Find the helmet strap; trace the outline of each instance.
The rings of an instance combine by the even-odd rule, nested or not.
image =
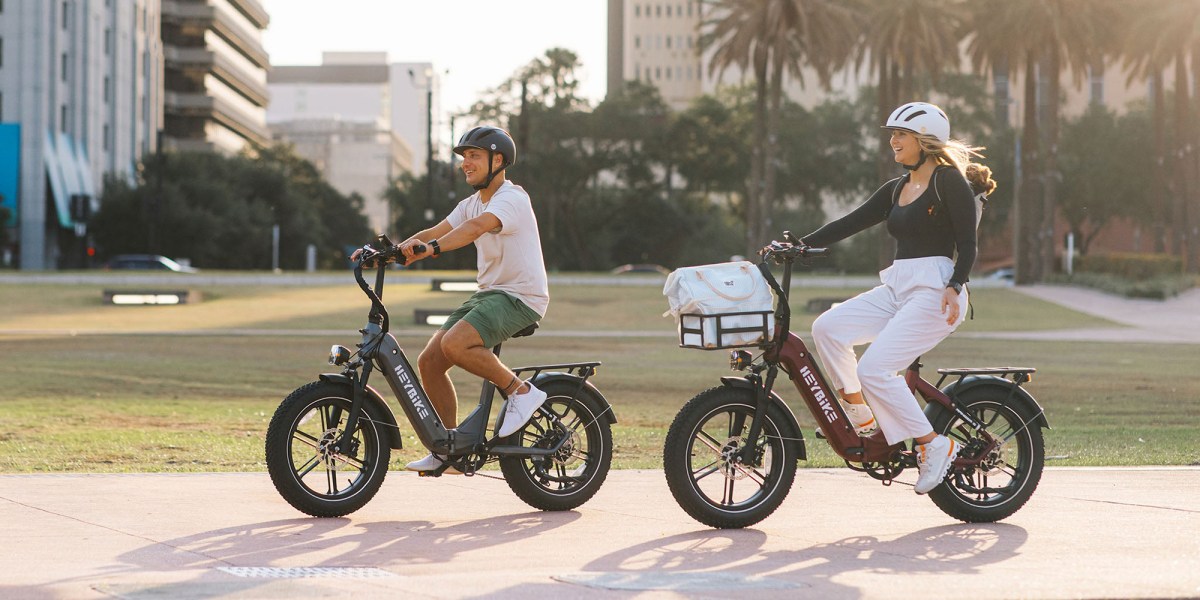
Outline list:
[[[921,167],[928,157],[928,154],[922,149],[920,152],[920,158],[914,165],[902,164],[905,169],[911,172],[916,170]]]

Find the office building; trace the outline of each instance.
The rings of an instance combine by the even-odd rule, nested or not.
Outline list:
[[[162,127],[163,53],[159,35],[160,0],[52,1],[0,1],[0,202],[10,213],[5,226],[10,245],[0,249],[0,259],[29,271],[84,266],[86,245],[86,211],[95,209],[105,174],[132,177],[141,157],[156,150],[156,132]]]
[[[268,55],[262,46],[262,34],[269,22],[268,14],[257,0],[163,0],[162,19],[162,36],[165,59],[164,145],[167,150],[190,151],[218,151],[231,155],[270,143],[270,136],[266,124],[266,107],[268,103],[267,72],[270,68]]]

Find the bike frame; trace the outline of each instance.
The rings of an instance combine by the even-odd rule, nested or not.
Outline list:
[[[866,463],[890,463],[902,459],[907,446],[903,443],[888,445],[880,429],[867,438],[859,436],[850,423],[831,386],[802,339],[790,331],[790,307],[788,299],[794,258],[784,258],[783,284],[777,282],[764,261],[760,266],[761,271],[778,296],[775,338],[764,354],[766,377],[762,378],[757,372],[746,378],[756,387],[758,406],[747,438],[756,440],[761,430],[761,421],[779,368],[787,373],[832,449],[847,462]],[[972,458],[957,457],[953,464],[955,468],[965,468],[979,464],[987,454],[1002,442],[994,438],[969,414],[958,406],[954,399],[920,376],[919,358],[908,367],[904,377],[909,389],[928,403],[939,405],[945,410],[956,413],[963,421],[978,430],[987,445]],[[942,381],[949,375],[958,375],[961,382],[964,377],[981,374],[1014,374],[1010,392],[1015,393],[1020,384],[1028,380],[1029,369],[953,369],[943,370]],[[743,448],[743,459],[749,461],[755,444],[749,443]]]
[[[558,447],[540,448],[498,445],[501,438],[487,438],[487,423],[497,388],[491,381],[484,381],[478,406],[455,429],[447,429],[434,409],[409,360],[393,335],[389,333],[390,320],[382,299],[386,264],[378,264],[374,290],[364,281],[361,262],[354,267],[354,275],[360,287],[373,302],[367,325],[361,330],[360,359],[348,364],[342,375],[349,377],[353,390],[352,404],[345,429],[339,442],[341,451],[349,450],[363,403],[368,395],[367,384],[373,370],[380,370],[422,444],[432,452],[453,456],[476,453],[498,456],[545,456],[554,454],[570,437],[564,437]],[[521,367],[513,371],[519,373],[533,371],[535,381],[547,371],[566,370],[566,375],[576,378],[581,391],[600,362],[582,362]],[[500,348],[498,344],[492,351],[499,357]]]

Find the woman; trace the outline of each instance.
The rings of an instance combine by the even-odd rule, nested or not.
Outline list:
[[[959,447],[956,441],[935,433],[899,371],[936,346],[960,325],[969,299],[965,285],[976,257],[976,227],[984,199],[996,187],[987,168],[969,161],[978,149],[950,139],[950,124],[944,112],[933,104],[914,102],[898,107],[887,120],[895,160],[909,172],[884,184],[861,207],[801,238],[806,245],[825,247],[883,221],[898,244],[894,264],[880,273],[883,284],[827,311],[815,320],[812,330],[817,349],[828,369],[848,415],[860,435],[870,435],[878,425],[890,445],[914,438],[920,472],[914,491],[924,495],[942,482]],[[872,343],[857,362],[853,346]]]

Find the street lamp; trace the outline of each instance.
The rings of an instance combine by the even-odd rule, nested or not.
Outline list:
[[[424,87],[426,94],[426,151],[426,205],[424,213],[426,224],[433,222],[433,203],[432,168],[433,162],[432,139],[432,79],[433,73],[431,68],[427,67],[423,72]],[[417,88],[417,82],[414,70],[410,68],[408,72],[413,85]]]

